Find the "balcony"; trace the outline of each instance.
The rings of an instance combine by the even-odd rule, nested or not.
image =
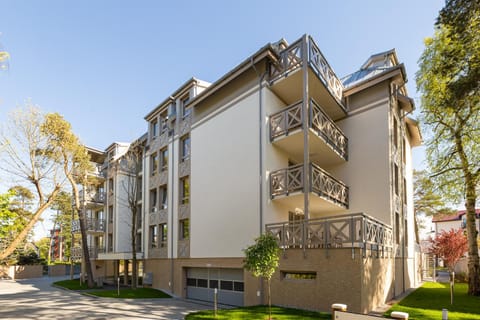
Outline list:
[[[326,166],[348,160],[348,139],[338,127],[314,100],[310,98],[310,106],[308,118],[306,122],[310,130],[309,147],[312,160],[324,166]],[[301,130],[305,122],[303,118],[303,113],[304,103],[301,101],[269,116],[270,130],[270,141],[292,155],[298,159],[303,158],[303,135]]]
[[[83,252],[82,247],[78,246],[74,246],[76,247],[71,248],[71,254],[72,260],[77,260],[75,261],[81,260],[83,256]],[[90,260],[91,259],[97,259],[98,255],[98,248],[91,246],[88,247],[89,253]]]
[[[309,180],[308,192],[312,193],[317,196],[310,198],[311,213],[319,212],[320,213],[328,210],[333,211],[348,208],[348,188],[345,184],[331,176],[324,170],[314,163],[310,163],[308,168]],[[303,202],[304,184],[304,168],[303,164],[298,164],[287,168],[274,171],[270,173],[270,189],[271,199],[281,201],[291,206],[302,208],[304,204]]]
[[[86,218],[85,220],[85,224],[86,232],[91,233],[104,233],[106,229],[105,219]],[[80,222],[78,219],[72,221],[72,232],[76,233],[80,232]]]
[[[80,191],[79,199],[81,203],[85,202],[86,206],[90,208],[93,207],[103,207],[105,202],[106,196],[104,191],[99,191],[93,190],[91,191],[85,191],[87,192]]]
[[[304,62],[307,61],[307,66],[308,94],[320,103],[330,118],[336,120],[346,115],[346,109],[342,104],[343,90],[343,85],[330,66],[313,39],[309,36],[304,36],[279,52],[279,58],[277,62],[270,65],[269,80],[271,89],[284,101],[288,104],[290,104],[303,99],[303,73],[301,72]]]
[[[281,248],[285,250],[296,248],[308,249],[327,248],[359,248],[375,250],[381,254],[392,252],[393,244],[393,236],[391,227],[363,213],[327,217],[316,219],[303,220],[295,222],[284,222],[269,224],[266,225],[266,231],[275,236]]]

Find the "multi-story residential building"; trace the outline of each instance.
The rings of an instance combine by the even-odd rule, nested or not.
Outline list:
[[[148,131],[145,142],[141,205],[143,216],[139,236],[142,244],[138,256],[143,270],[153,287],[165,290],[177,296],[209,301],[213,300],[213,290],[218,289],[218,302],[235,305],[251,305],[265,302],[263,283],[243,269],[244,250],[264,231],[276,235],[281,248],[280,266],[272,280],[272,303],[280,305],[326,310],[335,302],[347,303],[350,310],[365,312],[416,285],[418,280],[414,230],[411,149],[421,143],[417,123],[408,116],[414,106],[406,91],[406,72],[393,50],[371,56],[359,70],[340,81],[312,38],[306,35],[291,44],[284,40],[264,46],[214,83],[210,84],[193,78],[185,83],[147,115]],[[131,239],[122,223],[118,170],[106,179],[107,202],[104,208],[109,222],[103,236],[108,250],[98,257],[99,275],[109,276],[118,270],[109,262],[131,259],[131,247],[123,246]],[[127,145],[114,144],[106,150],[108,164],[112,149],[126,153]]]

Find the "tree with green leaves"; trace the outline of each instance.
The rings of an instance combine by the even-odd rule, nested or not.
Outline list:
[[[275,272],[279,264],[279,246],[275,237],[271,233],[266,233],[255,239],[255,243],[244,250],[245,254],[244,268],[250,272],[256,277],[262,277],[267,280],[268,292],[269,319],[272,319],[271,314],[271,278]]]
[[[1,171],[10,177],[20,186],[29,190],[33,198],[30,205],[31,216],[20,231],[9,241],[7,246],[0,251],[0,261],[4,260],[12,254],[20,244],[24,242],[30,232],[45,210],[50,207],[61,188],[63,183],[59,166],[48,154],[49,139],[39,131],[45,116],[31,102],[27,102],[25,107],[17,109],[10,113],[8,120],[0,133],[0,153]]]
[[[422,95],[422,118],[427,130],[427,161],[432,173],[430,177],[442,197],[453,203],[461,201],[465,202],[467,222],[466,228],[469,247],[468,254],[468,267],[469,279],[468,294],[473,295],[480,295],[480,268],[475,220],[475,209],[480,183],[480,10],[479,1],[447,0],[445,8],[441,11],[434,36],[425,40],[425,49],[419,61],[420,68],[416,76],[417,86]]]
[[[72,222],[72,215],[74,218],[74,214],[72,206],[72,202],[73,200],[71,194],[65,191],[61,191],[58,195],[51,208],[56,212],[53,219],[54,226],[58,226],[60,229],[59,237],[60,236],[64,244],[64,253],[66,258],[69,259],[71,258],[72,236],[71,230]]]
[[[79,185],[86,186],[88,183],[88,172],[93,170],[86,148],[79,142],[78,137],[73,133],[70,123],[57,113],[50,113],[45,116],[45,120],[41,127],[41,132],[48,138],[49,142],[48,152],[49,156],[62,166],[64,174],[70,184],[72,190],[74,209],[78,215],[81,235],[83,256],[85,260],[88,287],[92,288],[94,285],[93,273],[88,246],[86,228],[86,205],[81,203]]]

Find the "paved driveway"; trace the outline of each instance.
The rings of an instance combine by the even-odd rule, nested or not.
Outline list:
[[[64,278],[45,278],[19,280],[15,281],[7,280],[0,280],[0,319],[66,319],[70,320],[77,319],[181,319],[190,312],[210,308],[211,307],[194,303],[179,299],[143,299],[139,300],[129,299],[97,298],[85,296],[75,292],[51,287],[51,283]]]

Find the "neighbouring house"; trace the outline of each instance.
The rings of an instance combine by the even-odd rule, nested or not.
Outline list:
[[[415,107],[406,90],[406,73],[394,50],[372,55],[359,70],[341,79],[335,74],[312,37],[305,35],[291,44],[284,40],[265,45],[212,84],[193,78],[182,85],[146,115],[147,133],[141,138],[143,149],[143,167],[135,176],[142,188],[138,200],[141,215],[136,235],[138,264],[147,283],[178,296],[212,302],[214,289],[218,289],[218,302],[232,305],[254,305],[266,302],[265,285],[243,269],[244,250],[264,231],[277,237],[281,250],[280,266],[272,279],[272,304],[319,310],[329,310],[331,303],[347,303],[350,310],[364,313],[420,283],[419,257],[414,230],[411,150],[422,143],[418,123],[409,116]],[[114,143],[104,151],[89,149],[102,174],[91,187],[94,192],[85,203],[90,211],[86,218],[94,221],[89,241],[98,254],[92,256],[96,277],[107,278],[129,273],[131,257],[131,229],[128,222],[129,213],[121,203],[126,191],[120,187],[127,177],[121,169],[121,159],[128,151],[130,144]],[[106,195],[101,202],[92,201],[99,192]]]
[[[443,231],[449,231],[452,229],[466,229],[466,210],[460,210],[453,214],[445,215],[438,215],[432,219],[432,223],[434,223],[435,227],[434,232],[435,236]],[[458,273],[468,273],[468,261],[467,257],[462,257],[456,266],[454,270]],[[480,209],[476,209],[476,222],[477,230],[480,230]]]

